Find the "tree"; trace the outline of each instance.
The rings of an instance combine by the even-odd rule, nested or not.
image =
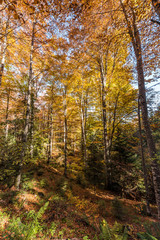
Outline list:
[[[155,10],[155,11],[157,14],[160,20],[160,1],[158,0],[152,0],[152,4]],[[160,24],[160,22],[156,22],[159,24]]]
[[[129,5],[130,10],[131,18],[129,16],[127,12],[126,7],[123,3],[122,0],[120,0],[121,6],[123,11],[127,26],[129,35],[130,36],[134,51],[136,58],[137,64],[136,68],[138,77],[139,97],[140,101],[140,105],[142,112],[142,119],[146,135],[147,142],[150,156],[152,160],[152,165],[151,163],[152,169],[153,179],[155,192],[156,200],[158,208],[158,217],[160,220],[160,174],[159,167],[157,161],[155,145],[153,139],[149,122],[148,115],[145,86],[144,73],[143,67],[142,52],[142,51],[140,35],[137,24],[136,19],[135,11],[133,5]]]

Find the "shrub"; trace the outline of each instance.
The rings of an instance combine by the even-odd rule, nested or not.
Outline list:
[[[44,179],[41,179],[39,183],[40,187],[45,188],[48,186],[48,181],[47,180],[43,178]]]
[[[140,204],[136,205],[136,211],[140,214],[146,216],[148,215],[146,206],[143,202],[143,204]]]
[[[63,198],[66,194],[67,190],[70,190],[70,186],[69,183],[65,177],[63,177],[59,178],[56,182],[56,190]]]
[[[98,203],[98,210],[100,214],[104,217],[105,217],[109,214],[108,213],[106,209],[106,202],[103,200],[99,200]]]
[[[120,220],[124,220],[124,217],[125,219],[127,213],[126,208],[125,209],[121,201],[116,198],[112,201],[112,212],[113,216]]]
[[[83,173],[78,173],[77,177],[76,178],[76,182],[82,186],[84,189],[87,185],[87,182]]]

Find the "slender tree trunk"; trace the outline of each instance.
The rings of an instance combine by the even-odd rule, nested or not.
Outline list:
[[[151,160],[152,160],[151,164],[153,179],[155,195],[157,205],[158,209],[158,218],[160,221],[160,172],[157,160],[156,153],[155,143],[154,143],[152,135],[149,121],[148,116],[146,97],[145,85],[143,67],[142,54],[141,41],[139,32],[136,23],[135,15],[134,11],[130,6],[130,8],[132,12],[132,26],[131,24],[124,5],[121,0],[120,1],[123,11],[127,25],[129,34],[130,35],[135,54],[137,63],[136,69],[137,69],[138,80],[139,94],[139,101],[142,112],[142,120],[146,136],[148,148]]]
[[[74,139],[74,154],[76,153],[77,143],[76,145],[77,139],[75,134]]]
[[[148,187],[147,174],[146,164],[144,156],[143,145],[142,134],[141,123],[140,110],[139,97],[138,100],[138,117],[139,127],[140,143],[141,153],[142,165],[144,177],[144,181],[146,192],[146,206],[147,214],[150,215],[151,215],[151,213],[149,201],[149,191]]]
[[[84,163],[85,168],[86,170],[87,158],[86,142],[86,118],[87,112],[86,108],[85,101],[83,94],[83,93],[82,91],[81,102],[81,127],[82,133],[81,138],[82,154],[82,159]]]
[[[48,135],[48,159],[47,164],[49,164],[52,156],[52,149],[53,133],[53,111],[52,106],[49,106],[48,115],[48,132],[49,130]]]
[[[48,157],[47,164],[51,163],[50,162],[51,155],[50,148],[51,139],[50,138],[50,103],[48,106],[48,139],[47,152]]]
[[[51,138],[50,142],[50,146],[51,158],[52,159],[53,145],[53,109],[51,109],[51,121],[50,134],[50,140]]]
[[[67,87],[65,84],[64,89],[64,102],[63,100],[64,104],[63,102],[64,106],[64,176],[67,177],[67,145],[68,137],[67,139],[68,134],[67,121],[67,98],[66,100],[67,96]]]
[[[5,59],[7,47],[7,39],[8,35],[9,21],[9,16],[6,23],[6,26],[5,33],[3,47],[1,59],[0,74],[0,85],[1,87],[2,80],[4,69],[5,63]],[[1,47],[2,49],[2,46]]]
[[[30,136],[31,140],[30,138],[31,141],[30,146],[30,150],[31,158],[33,158],[34,152],[34,145],[33,141],[34,127],[34,94],[33,83],[31,89],[31,110],[30,125]]]
[[[30,60],[29,76],[30,86],[30,120],[31,118],[30,123],[30,138],[31,142],[30,147],[31,158],[33,158],[34,148],[33,138],[34,128],[34,99],[35,95],[34,92],[34,88],[33,71],[33,58],[34,46],[35,36],[35,32],[36,20],[34,20],[33,25],[32,34],[31,43]]]
[[[112,116],[109,116],[108,126],[110,126],[108,131],[107,138],[107,150],[108,166],[108,176],[109,174],[108,186],[110,189],[112,182],[112,173],[111,158],[111,154],[113,141],[113,137],[115,132],[116,124],[115,125],[116,121],[116,117],[118,104],[119,96],[120,92],[119,91],[115,99],[115,104],[114,106],[113,119]],[[109,104],[111,104],[110,102]]]
[[[30,62],[29,72],[28,83],[28,89],[26,99],[27,103],[26,110],[26,116],[24,132],[22,136],[22,143],[21,160],[19,165],[19,169],[17,177],[15,182],[15,186],[17,190],[19,190],[21,181],[21,177],[22,173],[23,162],[25,155],[26,151],[29,132],[31,132],[31,141],[32,143],[33,125],[33,117],[31,114],[32,110],[31,109],[32,106],[33,108],[34,102],[33,105],[31,104],[32,98],[33,89],[32,88],[33,85],[32,80],[33,82],[32,75],[33,55],[34,47],[35,31],[35,27],[36,23],[34,20],[33,25],[31,41]],[[31,122],[30,124],[30,120],[31,118]]]
[[[85,168],[87,164],[87,141],[86,136],[87,138],[87,132],[86,134],[87,130],[86,128],[87,120],[87,93],[86,95],[86,99],[84,101],[84,106],[85,104],[84,111],[84,156]]]
[[[8,132],[9,126],[8,122],[9,110],[10,94],[10,87],[8,91],[7,89],[7,100],[6,113],[6,124],[5,135],[6,141],[8,138]]]
[[[2,36],[3,28],[3,22],[2,15],[2,11],[0,11],[0,64],[2,59],[2,58],[1,54],[2,56],[2,38],[3,34]]]
[[[101,57],[100,59],[100,65],[101,81],[101,95],[102,109],[102,113],[103,129],[103,137],[104,153],[105,170],[105,188],[108,188],[109,184],[109,174],[108,167],[109,163],[108,160],[108,156],[107,139],[108,141],[107,134],[107,127],[106,110],[106,94],[105,87],[106,83],[105,72],[103,65],[103,61]]]

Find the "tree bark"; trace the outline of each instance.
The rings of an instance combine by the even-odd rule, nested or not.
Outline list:
[[[110,182],[109,177],[109,172],[108,165],[109,167],[108,155],[107,140],[108,142],[107,131],[107,127],[106,110],[106,89],[105,91],[106,83],[106,78],[105,69],[104,69],[102,57],[100,57],[99,66],[100,66],[101,82],[101,95],[102,109],[102,113],[103,131],[103,137],[104,153],[105,171],[105,188],[107,189],[109,185]]]
[[[139,101],[142,112],[142,120],[144,128],[147,141],[148,148],[151,160],[151,164],[153,179],[155,195],[157,205],[158,209],[158,218],[160,221],[160,173],[158,164],[157,160],[155,144],[153,140],[152,134],[148,117],[148,113],[147,106],[146,97],[145,84],[143,67],[142,54],[141,41],[139,32],[136,23],[135,15],[134,10],[130,7],[132,14],[132,26],[131,24],[126,10],[124,5],[121,0],[120,1],[125,18],[127,24],[128,30],[132,43],[134,49],[135,57],[136,55],[137,66],[136,66],[138,78],[139,97]]]
[[[68,135],[67,120],[67,87],[65,84],[64,89],[64,98],[63,102],[64,106],[64,176],[67,177],[67,145],[68,137],[67,139]]]
[[[82,90],[81,101],[81,132],[82,130],[81,140],[82,156],[82,161],[83,159],[85,170],[86,168],[87,160],[87,156],[86,141],[86,121],[87,113],[86,106],[86,102],[84,98],[84,94]]]
[[[29,76],[30,88],[30,138],[31,142],[30,147],[31,158],[33,158],[34,148],[33,138],[34,126],[34,99],[35,95],[34,97],[34,88],[33,71],[33,58],[34,46],[35,36],[35,32],[36,20],[34,20],[33,25],[32,34],[31,43],[30,60]]]
[[[49,164],[52,157],[52,149],[53,133],[53,111],[52,106],[49,106],[48,115],[48,132],[49,130],[48,135],[48,157],[47,164]]]
[[[143,144],[142,135],[141,121],[140,110],[139,97],[138,99],[138,115],[139,129],[140,143],[141,157],[142,161],[142,165],[144,177],[144,181],[146,193],[146,206],[147,214],[150,215],[151,215],[151,211],[149,201],[149,191],[148,187],[147,174],[146,164],[144,156]]]
[[[9,110],[10,94],[10,89],[11,88],[7,89],[7,100],[6,113],[6,124],[5,135],[6,141],[8,138],[8,132],[9,126],[8,122]]]
[[[28,82],[28,89],[26,98],[27,104],[26,113],[26,117],[24,131],[22,135],[22,143],[21,160],[20,162],[18,174],[15,182],[15,186],[17,190],[19,190],[21,181],[22,170],[24,158],[26,153],[27,143],[29,135],[29,131],[31,134],[31,141],[32,143],[33,123],[33,116],[31,116],[31,112],[32,110],[32,115],[33,113],[33,109],[31,110],[31,106],[33,108],[33,107],[34,103],[31,104],[32,99],[33,101],[31,94],[32,96],[33,91],[32,87],[33,85],[32,81],[33,81],[32,73],[33,73],[32,69],[33,59],[34,43],[35,35],[35,29],[36,21],[34,21],[33,24],[31,40],[31,44],[30,59],[29,73]],[[30,120],[31,118],[31,122],[30,124]]]
[[[0,87],[2,83],[3,71],[4,73],[5,59],[7,47],[7,39],[8,35],[9,21],[9,16],[6,23],[5,35],[4,36],[4,40],[2,54],[1,60],[0,73]],[[1,47],[2,49],[2,46]]]

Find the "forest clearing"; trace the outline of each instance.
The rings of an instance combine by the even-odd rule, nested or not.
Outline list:
[[[39,239],[86,240],[160,240],[160,104],[159,100],[160,58],[160,0],[154,0],[59,0],[0,0],[0,239],[25,240]]]

